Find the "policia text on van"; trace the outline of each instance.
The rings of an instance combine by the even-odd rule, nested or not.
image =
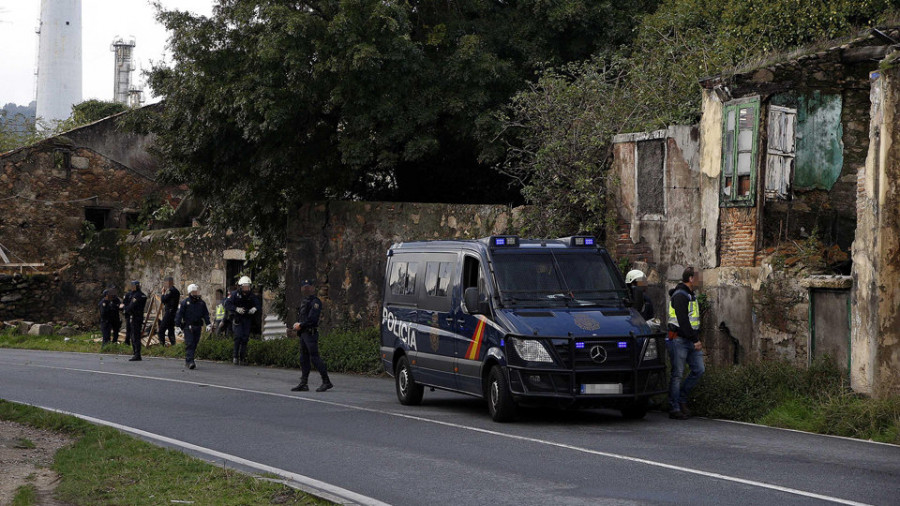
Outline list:
[[[517,404],[549,404],[561,406],[603,406],[617,408],[627,417],[643,417],[649,396],[665,392],[664,334],[653,333],[638,312],[626,305],[627,290],[621,275],[604,249],[597,247],[594,237],[578,236],[553,240],[522,240],[514,236],[494,236],[478,240],[395,243],[388,252],[381,330],[382,353],[385,369],[395,375],[397,395],[402,404],[419,404],[425,385],[486,398],[492,418],[500,422],[514,418]]]

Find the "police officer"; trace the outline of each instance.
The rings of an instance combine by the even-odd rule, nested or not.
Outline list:
[[[124,343],[126,345],[130,345],[132,333],[131,318],[130,314],[123,311],[131,302],[133,291],[133,286],[129,284],[122,301],[118,307],[124,312],[125,328],[126,333]]]
[[[133,355],[128,361],[141,361],[141,348],[142,344],[141,340],[144,320],[144,313],[147,300],[146,294],[141,291],[141,283],[137,279],[131,282],[133,289],[129,303],[124,308],[126,316],[130,316],[131,342],[133,351]]]
[[[187,367],[192,370],[196,368],[194,360],[195,351],[199,341],[204,322],[209,330],[210,326],[210,315],[206,304],[200,296],[198,284],[190,284],[187,289],[189,296],[184,299],[180,304],[174,318],[175,325],[182,329],[184,333],[185,349],[185,362]]]
[[[233,327],[234,340],[233,363],[237,365],[246,365],[247,348],[253,315],[261,310],[261,303],[258,297],[251,291],[251,279],[247,276],[242,276],[239,281],[240,288],[232,292],[226,300],[224,305],[225,309],[233,314]]]
[[[693,290],[701,285],[701,276],[690,266],[683,271],[682,282],[669,292],[670,300],[668,315],[668,331],[667,347],[671,368],[671,376],[669,389],[670,403],[670,418],[680,420],[686,419],[691,415],[687,405],[688,396],[699,381],[705,370],[699,331],[700,325],[699,303]],[[685,364],[689,366],[691,371],[688,377],[682,382]]]
[[[627,273],[625,280],[631,291],[631,296],[634,306],[647,322],[654,318],[655,314],[652,302],[646,293],[647,283],[647,279],[644,273],[640,270],[634,269]]]
[[[162,291],[160,299],[161,303],[164,308],[164,313],[158,329],[158,338],[161,345],[165,346],[166,342],[166,331],[169,335],[170,345],[176,345],[175,328],[175,316],[179,307],[180,295],[179,291],[174,285],[174,281],[172,275],[165,278],[166,284]]]
[[[300,338],[300,349],[301,379],[299,384],[290,391],[308,391],[308,377],[311,369],[310,362],[315,366],[321,377],[322,383],[315,391],[322,392],[332,389],[334,385],[330,382],[325,363],[320,356],[318,350],[318,328],[319,320],[322,309],[322,302],[316,295],[316,289],[312,282],[304,279],[301,283],[301,293],[303,300],[297,310],[297,321],[292,328],[297,331]]]
[[[224,328],[226,311],[224,305],[224,293],[222,289],[217,289],[215,293],[215,300],[217,304],[215,308],[215,315],[213,321],[213,325],[212,329],[214,334],[218,334],[223,332]]]
[[[111,342],[116,342],[121,325],[121,321],[119,315],[119,304],[118,299],[114,297],[112,290],[107,289],[102,292],[103,297],[99,305],[100,309],[100,324],[102,336],[102,345],[105,346]]]

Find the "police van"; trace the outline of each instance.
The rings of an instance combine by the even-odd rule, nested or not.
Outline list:
[[[420,404],[426,386],[486,398],[491,417],[498,422],[513,420],[518,406],[548,404],[563,407],[606,407],[618,409],[628,418],[644,417],[650,396],[665,392],[664,334],[654,332],[629,303],[627,286],[611,258],[592,236],[576,236],[551,240],[526,240],[507,235],[473,240],[395,243],[388,251],[381,325],[381,353],[385,370],[394,376],[397,396],[403,405]]]

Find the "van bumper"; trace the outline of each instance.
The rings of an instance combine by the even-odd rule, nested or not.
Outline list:
[[[587,339],[587,346],[576,348],[575,341],[543,340],[554,358],[555,364],[539,364],[519,360],[507,342],[507,370],[510,390],[515,400],[521,404],[552,404],[561,406],[598,407],[616,408],[630,406],[643,402],[653,396],[667,392],[664,336],[655,334],[651,336]],[[609,363],[603,365],[590,363],[583,356],[595,344],[603,345],[611,350]],[[652,360],[643,360],[644,352],[650,340],[655,340],[658,351],[657,357]]]

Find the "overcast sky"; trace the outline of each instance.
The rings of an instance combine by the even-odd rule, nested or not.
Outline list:
[[[149,70],[150,62],[159,62],[165,58],[165,48],[169,33],[155,21],[155,12],[149,0],[82,0],[83,99],[99,99],[109,101],[113,99],[113,56],[109,45],[116,36],[135,36],[136,42],[134,53],[136,63]],[[35,31],[40,17],[40,0],[0,0],[0,106],[10,102],[25,105],[34,100],[36,60],[38,41]],[[160,0],[164,6],[209,15],[215,0]],[[133,82],[142,83],[139,66],[133,77]]]

